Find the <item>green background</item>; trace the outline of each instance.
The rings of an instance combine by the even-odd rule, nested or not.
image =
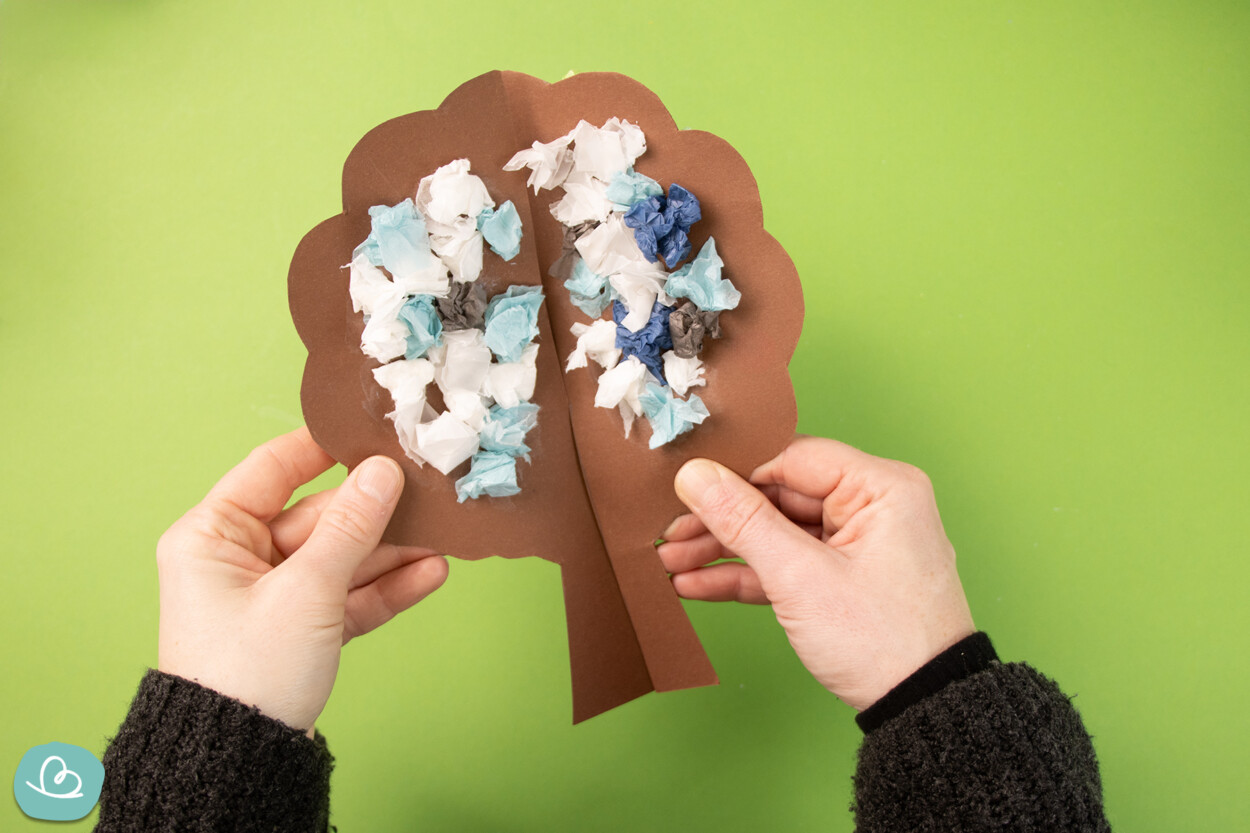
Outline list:
[[[4,444],[0,761],[11,773],[26,748],[55,739],[103,751],[156,647],[155,539],[251,446],[297,425],[303,351],[288,317],[284,276],[302,233],[338,210],[340,166],[357,138],[383,119],[434,106],[465,79],[501,67],[556,80],[570,71],[619,70],[652,87],[682,126],[718,133],[742,152],[760,182],[767,226],[795,258],[807,297],[807,324],[792,366],[802,428],[918,464],[931,473],[975,616],[1008,660],[1029,660],[1075,696],[1101,758],[1108,815],[1119,830],[1238,829],[1250,815],[1246,588],[1250,210],[1250,12],[1242,2],[885,3],[628,3],[4,2],[0,6],[0,431]],[[572,728],[558,570],[540,560],[454,563],[447,587],[390,625],[347,648],[337,689],[320,723],[336,756],[332,818],[344,831],[846,830],[858,734],[850,712],[805,674],[767,608],[687,606],[723,681],[717,688],[651,696]],[[0,828],[35,829],[10,798],[0,802]]]

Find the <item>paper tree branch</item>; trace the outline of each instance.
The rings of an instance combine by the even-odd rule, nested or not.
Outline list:
[[[711,457],[744,474],[777,453],[792,436],[797,416],[787,367],[804,317],[801,289],[793,264],[780,245],[764,230],[757,186],[743,159],[724,141],[708,133],[679,130],[655,94],[623,75],[604,73],[577,75],[553,85],[520,73],[492,72],[469,81],[449,95],[438,109],[399,117],[374,128],[353,149],[343,169],[343,212],[312,229],[298,245],[288,276],[292,317],[309,354],[301,392],[304,415],[316,441],[348,468],[379,452],[397,460],[406,471],[406,487],[385,539],[392,542],[427,546],[465,559],[537,556],[561,565],[570,646],[575,723],[647,693],[714,684],[717,678],[652,546],[657,535],[684,509],[671,489],[679,465],[696,456]],[[361,316],[352,312],[345,264],[370,230],[369,206],[395,204],[415,193],[419,179],[457,158],[468,158],[496,201],[513,201],[524,228],[520,255],[507,262],[488,254],[481,280],[491,296],[511,285],[546,285],[539,325],[538,381],[533,399],[541,408],[538,426],[527,438],[533,461],[520,467],[521,494],[457,503],[453,482],[468,464],[447,476],[407,459],[385,414],[393,407],[389,396],[371,376],[376,362],[360,352]],[[576,345],[569,325],[586,319],[547,271],[560,254],[564,230],[547,210],[559,193],[527,191],[525,171],[507,173],[501,169],[516,150],[563,135],[583,119],[597,125],[614,116],[637,123],[648,140],[636,169],[665,184],[676,180],[700,197],[704,216],[691,233],[695,252],[714,235],[727,274],[744,295],[740,307],[722,318],[723,336],[712,347],[702,396],[713,416],[695,430],[656,450],[648,449],[645,425],[625,439],[616,409],[594,408],[595,376],[586,370],[565,374],[561,364]]]

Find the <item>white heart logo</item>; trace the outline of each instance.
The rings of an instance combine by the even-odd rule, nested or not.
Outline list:
[[[43,763],[40,770],[40,782],[38,786],[27,780],[26,784],[40,793],[51,798],[68,799],[83,797],[82,788],[82,779],[78,774],[69,768],[64,759],[56,755],[50,755]],[[45,772],[48,764],[55,760],[59,762],[62,769],[53,776],[53,783],[58,786],[62,785],[68,777],[72,776],[78,783],[70,793],[58,793],[50,792],[46,789]]]

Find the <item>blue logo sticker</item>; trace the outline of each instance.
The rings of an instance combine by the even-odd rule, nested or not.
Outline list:
[[[21,759],[14,780],[14,794],[20,808],[29,817],[40,820],[65,821],[81,819],[89,813],[98,801],[104,777],[104,767],[90,751],[78,746],[57,742],[32,747]]]

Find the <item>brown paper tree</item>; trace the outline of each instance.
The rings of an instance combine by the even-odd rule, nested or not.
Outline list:
[[[425,546],[465,559],[536,556],[560,564],[569,637],[574,723],[647,693],[714,684],[717,678],[653,548],[655,537],[684,509],[672,490],[673,475],[685,460],[699,456],[713,458],[744,474],[778,452],[793,434],[797,415],[787,367],[803,317],[801,286],[790,258],[764,227],[757,186],[746,164],[728,143],[709,133],[679,129],[656,95],[632,79],[608,72],[577,75],[552,85],[516,72],[491,72],[463,84],[436,109],[395,118],[371,130],[350,153],[343,170],[343,211],[310,230],[295,251],[288,276],[291,314],[308,352],[301,393],[304,416],[316,442],[349,468],[375,453],[391,456],[405,468],[406,486],[385,538],[390,542]],[[369,206],[394,204],[414,195],[420,179],[456,158],[468,158],[498,204],[511,199],[521,216],[524,233],[520,255],[507,263],[488,251],[481,280],[490,297],[512,284],[545,285],[539,321],[538,379],[533,401],[541,407],[538,426],[527,436],[532,462],[518,465],[519,496],[457,502],[453,485],[468,463],[446,476],[407,459],[385,414],[393,409],[389,394],[371,376],[376,363],[359,350],[363,318],[352,311],[345,265],[370,230]],[[548,270],[561,253],[563,229],[547,210],[560,191],[528,192],[525,171],[506,173],[501,168],[517,150],[561,136],[583,119],[598,125],[615,116],[639,124],[649,147],[635,167],[665,185],[676,180],[699,197],[704,215],[690,233],[695,252],[713,235],[727,276],[743,292],[740,307],[721,316],[723,337],[704,346],[707,386],[698,390],[712,416],[692,431],[655,450],[648,449],[649,425],[640,420],[627,440],[617,410],[594,408],[597,368],[563,373],[563,362],[576,344],[569,325],[586,319]]]

